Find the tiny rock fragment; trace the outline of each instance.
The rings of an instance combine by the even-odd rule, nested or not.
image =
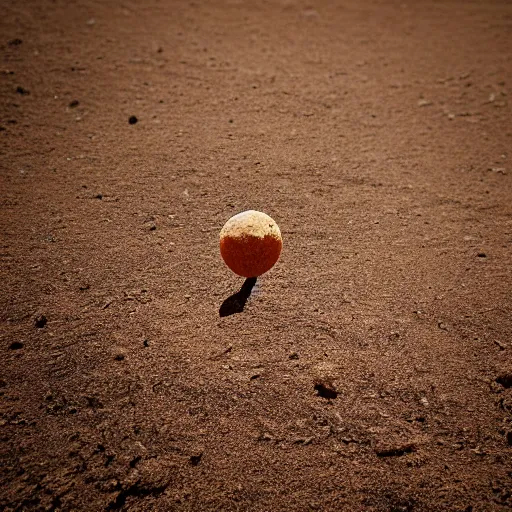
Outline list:
[[[496,340],[495,338],[494,342],[500,349],[501,350],[505,350],[507,347],[507,345],[503,343],[499,340]]]
[[[138,118],[136,116],[132,115],[133,116],[130,116],[128,121],[130,125],[134,125],[135,124],[138,122]]]
[[[23,348],[23,343],[18,341],[14,341],[16,342],[12,342],[9,347],[10,350],[18,350]]]
[[[423,107],[432,105],[433,103],[434,102],[424,99],[420,99],[417,104],[418,104],[419,107]]]
[[[305,446],[311,444],[314,439],[315,438],[311,436],[309,437],[300,437],[296,438],[293,440],[293,444],[299,444]]]

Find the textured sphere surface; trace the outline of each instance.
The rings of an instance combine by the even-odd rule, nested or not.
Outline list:
[[[220,250],[222,258],[230,269],[237,274],[244,277],[258,277],[272,268],[279,258],[282,247],[282,239],[279,227],[271,217],[259,211],[248,210],[231,217],[225,224],[220,233]]]

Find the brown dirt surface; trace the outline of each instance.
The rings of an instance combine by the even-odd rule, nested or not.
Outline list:
[[[0,22],[0,132],[2,265],[1,312],[0,511],[276,511],[475,512],[512,510],[512,2],[505,0],[317,0],[220,0],[202,1],[148,0],[2,0]],[[219,255],[219,231],[229,217],[248,208],[263,211],[276,220],[283,234],[283,253],[276,267],[243,290],[251,294],[242,313],[218,316],[221,305],[244,281],[229,271]]]

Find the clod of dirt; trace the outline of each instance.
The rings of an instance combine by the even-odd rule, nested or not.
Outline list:
[[[299,358],[299,354],[297,352],[293,352],[289,354],[289,359],[292,360],[298,360]]]
[[[137,117],[133,115],[131,116],[130,116],[128,121],[130,125],[133,125],[137,123],[138,121]]]
[[[438,321],[438,325],[439,329],[447,331],[449,330],[447,325],[444,323],[440,321]]]
[[[416,451],[416,446],[412,443],[407,443],[402,445],[389,447],[378,448],[375,450],[378,457],[385,457],[402,456],[409,453]]]
[[[80,104],[78,100],[74,100],[70,102],[69,105],[70,108],[74,108],[78,106],[80,105],[78,104]]]
[[[17,341],[10,343],[9,349],[14,350],[18,350],[23,348],[23,343],[18,341]]]
[[[17,94],[26,95],[30,94],[30,92],[26,89],[20,86],[19,85],[16,89]]]
[[[15,38],[11,40],[8,43],[9,46],[18,46],[22,44],[23,40],[19,38]]]
[[[502,386],[506,388],[511,388],[512,386],[512,372],[508,372],[502,374],[496,378],[496,382]]]
[[[43,328],[46,326],[47,322],[47,318],[44,314],[40,315],[36,318],[34,323],[36,328]]]
[[[299,437],[295,438],[292,442],[294,444],[299,444],[305,446],[310,445],[315,438],[312,436],[308,437]]]
[[[325,379],[317,378],[314,383],[314,388],[317,392],[319,396],[328,399],[334,399],[339,395],[333,383],[330,379]]]

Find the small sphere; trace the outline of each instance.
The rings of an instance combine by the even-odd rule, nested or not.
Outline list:
[[[229,219],[220,232],[220,250],[222,258],[230,269],[237,274],[247,278],[260,276],[272,268],[279,258],[282,248],[282,239],[279,227],[271,217],[259,211],[249,210],[237,214]]]

